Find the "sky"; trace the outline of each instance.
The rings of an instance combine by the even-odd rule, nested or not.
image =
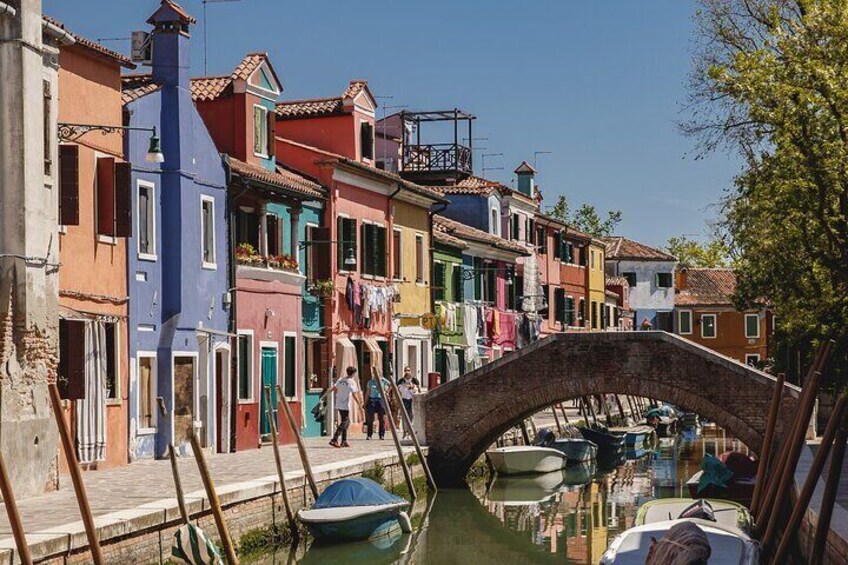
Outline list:
[[[282,99],[339,96],[351,79],[364,77],[386,112],[459,108],[475,115],[475,172],[511,185],[515,168],[523,159],[536,164],[545,206],[553,206],[561,193],[576,207],[587,201],[601,210],[618,209],[624,217],[616,233],[659,247],[675,234],[705,238],[707,222],[717,218],[717,204],[741,166],[737,158],[721,153],[695,160],[695,141],[678,133],[677,123],[685,118],[687,75],[691,67],[694,0],[462,0],[368,0],[364,1],[210,0],[206,6],[208,74],[229,74],[248,51],[267,51],[284,87]],[[145,22],[160,0],[43,0],[44,10],[73,31],[128,54],[130,31],[150,28]],[[204,75],[203,6],[201,0],[182,0],[180,5],[199,19],[192,38],[192,75]],[[487,171],[481,171],[481,153],[492,154],[484,158]]]

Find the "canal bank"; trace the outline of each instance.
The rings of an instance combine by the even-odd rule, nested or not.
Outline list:
[[[169,465],[167,461],[147,461],[123,468],[85,475],[85,482],[106,563],[162,563],[169,559],[174,532],[181,523]],[[208,456],[208,462],[233,540],[237,543],[246,535],[277,525],[285,529],[285,517],[271,448],[229,454]],[[33,560],[53,564],[90,563],[85,532],[70,485],[68,479],[58,492],[18,501]],[[350,449],[336,449],[327,445],[326,440],[317,438],[306,442],[320,491],[337,478],[381,474],[385,485],[398,485],[404,481],[399,461],[390,441],[355,440]],[[190,519],[216,540],[217,534],[207,498],[193,459],[182,458],[179,463]],[[295,446],[283,446],[281,451],[288,493],[295,509],[300,508],[309,492]],[[4,513],[0,522],[0,565],[18,563],[7,519]],[[410,447],[404,449],[407,458],[415,451]],[[412,471],[420,475],[421,466],[414,466]]]
[[[848,563],[848,461],[846,461],[840,474],[840,480],[826,544],[824,558],[824,563]],[[823,473],[817,485],[798,533],[798,540],[803,556],[811,556],[813,543],[821,509],[824,490],[830,463],[829,457]],[[795,475],[795,490],[793,498],[797,498],[812,465],[815,452],[818,447],[818,441],[809,442],[802,451]]]

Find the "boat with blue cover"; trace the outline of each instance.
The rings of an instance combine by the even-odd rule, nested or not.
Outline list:
[[[625,438],[625,446],[628,448],[639,448],[646,444],[653,445],[656,439],[656,431],[653,427],[646,425],[633,425],[635,426],[618,427],[610,428],[608,432],[616,434],[624,434]]]
[[[409,505],[408,501],[386,491],[377,483],[368,479],[359,477],[341,479],[333,483],[318,497],[310,509],[298,511],[298,518],[309,530],[317,540],[327,542],[341,542],[370,539],[391,534],[398,529],[409,531],[410,522],[405,510]]]

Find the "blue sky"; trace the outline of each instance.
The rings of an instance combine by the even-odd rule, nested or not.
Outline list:
[[[488,139],[476,142],[487,153],[503,153],[503,157],[486,157],[486,167],[504,167],[484,174],[509,184],[514,167],[524,158],[532,163],[534,151],[551,151],[538,157],[539,181],[545,196],[544,205],[554,205],[558,194],[566,194],[574,205],[589,201],[600,209],[620,209],[624,215],[618,233],[659,246],[672,235],[705,233],[705,220],[716,218],[716,204],[739,167],[739,161],[720,153],[695,161],[692,141],[677,132],[690,64],[693,0],[615,0],[580,2],[573,0],[430,0],[426,2],[374,0],[364,2],[256,0],[221,3],[208,2],[208,74],[229,73],[247,51],[267,51],[284,84],[286,99],[339,95],[350,78],[366,78],[381,103],[415,110],[459,107],[476,115],[474,136]],[[130,31],[148,29],[144,21],[160,2],[156,0],[43,0],[45,12],[63,21],[72,30],[93,39],[127,37]],[[181,4],[200,21],[193,36],[192,64],[195,76],[203,74],[202,1],[182,0]],[[127,53],[129,41],[105,41],[108,46]]]

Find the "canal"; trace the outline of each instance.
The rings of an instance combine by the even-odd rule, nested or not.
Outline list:
[[[688,478],[699,470],[704,454],[718,455],[729,450],[748,452],[746,447],[713,424],[705,424],[700,430],[688,429],[676,437],[660,439],[653,450],[628,453],[627,458],[606,466],[569,467],[565,472],[539,476],[477,479],[466,490],[440,490],[437,496],[419,500],[412,511],[414,532],[374,541],[332,546],[302,545],[292,550],[280,550],[254,558],[253,563],[351,564],[430,563],[434,564],[455,563],[473,564],[496,563],[557,563],[596,564],[615,535],[632,526],[640,505],[655,498],[688,497],[685,484]]]

